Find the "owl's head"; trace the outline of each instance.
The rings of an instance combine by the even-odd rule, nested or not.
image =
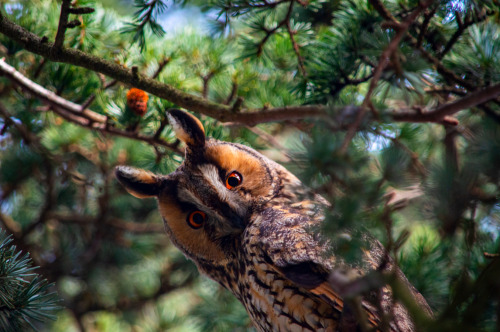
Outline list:
[[[188,113],[178,110],[171,110],[167,116],[177,136],[186,146],[185,160],[176,171],[168,175],[161,175],[126,166],[117,166],[116,177],[129,193],[139,198],[157,197],[160,212],[164,220],[166,231],[175,245],[197,263],[222,264],[233,258],[242,234],[251,222],[253,216],[274,201],[284,200],[283,192],[287,187],[300,185],[300,181],[284,168],[247,146],[225,142],[206,137],[202,123],[195,117]]]

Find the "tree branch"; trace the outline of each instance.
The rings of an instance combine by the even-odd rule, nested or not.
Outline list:
[[[398,22],[396,18],[390,13],[380,1],[381,0],[369,0],[370,3],[384,19],[390,21],[394,22]]]
[[[371,96],[384,70],[388,65],[392,55],[396,51],[399,44],[403,37],[405,36],[408,29],[422,11],[426,9],[432,2],[432,0],[430,0],[425,3],[421,3],[407,18],[403,23],[397,24],[397,30],[396,34],[382,54],[373,75],[373,77],[370,83],[369,89],[365,96],[361,109],[356,118],[355,122],[349,127],[341,147],[340,151],[345,152],[356,132],[371,103]]]
[[[429,112],[407,112],[393,113],[391,118],[395,121],[410,122],[440,122],[446,117],[454,114],[462,110],[476,106],[484,103],[500,96],[500,84],[496,84],[470,94],[456,101],[440,106],[434,110]]]
[[[458,12],[456,13],[456,17],[458,28],[452,36],[448,41],[443,49],[437,56],[439,59],[443,59],[446,54],[451,50],[454,45],[459,39],[464,32],[471,26],[479,23],[483,21],[487,18],[496,12],[492,11],[484,14],[485,15],[480,16],[475,19],[469,18],[468,20],[467,17],[463,23]]]
[[[71,102],[46,89],[25,77],[11,66],[6,64],[4,60],[0,59],[0,73],[5,74],[8,78],[32,95],[50,105],[55,113],[67,120],[80,126],[87,127],[91,129],[114,135],[142,141],[154,145],[162,145],[175,152],[182,153],[177,144],[173,143],[169,143],[156,136],[147,136],[139,133],[122,130],[109,125],[107,121],[107,117],[103,115],[86,109],[82,112],[82,106]]]
[[[60,107],[78,116],[83,117],[94,122],[102,123],[106,123],[106,116],[94,112],[87,109],[82,110],[82,106],[71,102],[63,98],[28,79],[13,67],[9,65],[2,59],[0,59],[0,73],[4,74],[5,76],[18,85],[24,90],[36,96],[37,98],[54,107]]]
[[[64,38],[65,36],[65,32],[68,26],[68,20],[70,12],[69,10],[71,5],[71,0],[63,0],[61,5],[61,9],[57,32],[53,46],[53,52],[56,53],[63,47]]]
[[[53,44],[28,31],[0,15],[0,33],[21,44],[30,52],[43,56],[52,61],[66,63],[74,65],[98,72],[122,82],[143,90],[189,110],[209,116],[222,122],[236,122],[248,125],[253,125],[265,122],[316,117],[325,115],[325,109],[324,105],[282,107],[267,109],[242,109],[241,113],[232,111],[232,106],[212,102],[201,97],[190,94],[142,75],[130,69],[123,66],[86,53],[76,49],[62,49],[56,54],[52,54],[51,49]],[[294,109],[292,114],[287,113]]]

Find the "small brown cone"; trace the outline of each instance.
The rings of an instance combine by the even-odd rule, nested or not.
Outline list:
[[[132,110],[133,112],[141,117],[145,115],[147,111],[147,103],[149,98],[147,93],[145,91],[135,88],[131,88],[127,93],[127,104],[128,108]]]

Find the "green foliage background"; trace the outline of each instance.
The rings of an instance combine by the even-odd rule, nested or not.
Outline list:
[[[388,114],[394,109],[419,105],[430,109],[500,81],[500,34],[498,1],[436,1],[423,13],[431,16],[426,33],[421,32],[425,14],[408,30],[411,37],[421,38],[419,51],[409,38],[402,40],[371,97],[379,119],[364,122],[345,152],[341,151],[345,133],[326,121],[287,121],[258,125],[259,131],[246,126],[225,124],[198,113],[209,136],[252,146],[288,167],[332,203],[323,232],[337,244],[338,254],[354,262],[358,238],[341,236],[346,229],[368,231],[384,243],[410,280],[426,298],[436,314],[435,321],[426,323],[425,331],[492,331],[498,329],[500,196],[500,99],[455,114],[460,124],[393,122]],[[252,331],[251,323],[243,307],[233,296],[205,277],[171,245],[162,230],[162,222],[153,200],[139,200],[129,195],[113,180],[113,166],[125,164],[163,173],[173,172],[183,157],[170,149],[90,130],[62,120],[41,101],[26,94],[7,79],[0,76],[0,101],[13,115],[0,118],[0,225],[12,235],[16,246],[30,253],[42,276],[50,281],[62,301],[57,321],[35,322],[41,331]],[[217,18],[206,30],[190,26],[177,32],[158,33],[157,25],[136,33],[139,21],[131,2],[73,1],[78,6],[95,8],[94,14],[74,16],[82,25],[66,31],[65,45],[131,67],[136,65],[140,73],[152,77],[164,63],[157,80],[216,102],[233,105],[240,97],[244,108],[264,108],[317,103],[330,106],[331,117],[349,119],[350,114],[336,114],[340,107],[362,104],[380,56],[395,34],[369,1],[309,1],[307,7],[296,3],[289,22],[300,51],[300,60],[284,26],[269,34],[286,16],[289,1],[267,9],[249,6],[263,1],[178,1],[199,8],[209,19]],[[110,124],[126,130],[138,121],[139,132],[146,135],[155,135],[173,103],[150,95],[148,114],[142,118],[132,117],[126,107],[126,93],[130,87],[120,83],[106,86],[112,80],[79,67],[47,61],[0,34],[0,56],[27,77],[64,98],[80,104],[94,98],[89,108],[108,117]],[[3,1],[0,12],[11,20],[39,36],[55,37],[59,18],[59,0]],[[392,210],[383,202],[386,191],[418,185],[423,194],[404,210]],[[383,1],[384,6],[401,21],[418,4],[415,0]],[[458,77],[455,81],[422,55],[424,51],[434,55],[445,69]],[[470,23],[449,50],[447,46],[461,24]],[[160,133],[163,140],[175,142],[174,133],[168,125]],[[16,127],[17,123],[33,135],[31,141]]]

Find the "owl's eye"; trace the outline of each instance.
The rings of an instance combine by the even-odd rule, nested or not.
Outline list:
[[[226,181],[226,188],[231,190],[232,189],[235,187],[236,187],[242,183],[242,177],[238,172],[234,171],[227,176]]]
[[[194,211],[190,213],[187,219],[187,221],[188,225],[194,229],[198,229],[202,227],[204,222],[206,218],[206,214],[204,212],[200,211]]]

